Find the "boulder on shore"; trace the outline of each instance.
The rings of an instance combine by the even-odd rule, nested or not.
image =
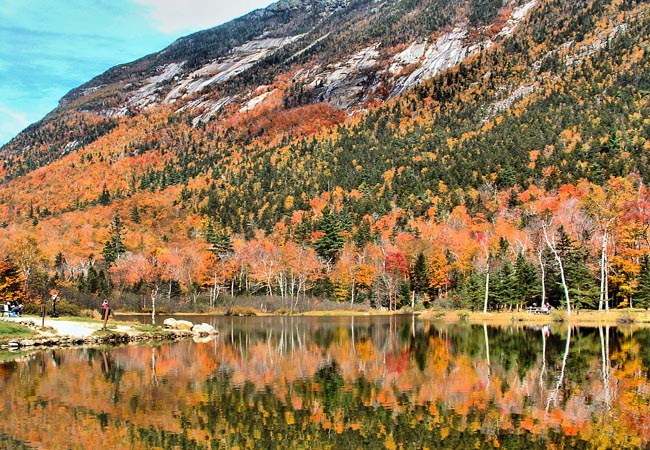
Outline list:
[[[180,330],[191,331],[194,325],[192,322],[184,320],[177,320],[176,323],[176,329]]]
[[[166,318],[163,322],[163,326],[166,328],[176,329],[177,325],[177,320],[173,318]]]
[[[192,332],[196,334],[203,335],[208,335],[217,334],[216,330],[215,329],[212,325],[205,323],[200,323],[202,324],[197,324],[192,328]]]
[[[201,336],[209,336],[219,334],[216,330],[212,325],[205,323],[197,324],[193,324],[192,322],[184,320],[179,320],[172,318],[166,318],[163,322],[164,328],[182,331],[191,331],[194,335]]]

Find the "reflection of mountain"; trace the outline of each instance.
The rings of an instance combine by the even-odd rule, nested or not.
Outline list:
[[[274,318],[263,323],[270,326],[267,334],[248,333],[255,328],[254,321],[240,321],[245,327],[222,328],[219,338],[207,344],[182,343],[153,347],[121,347],[109,351],[87,350],[57,352],[58,365],[51,364],[52,356],[48,351],[2,368],[6,404],[12,404],[12,413],[0,426],[5,436],[29,436],[32,446],[68,448],[71,442],[103,443],[114,448],[150,448],[154,446],[190,445],[194,448],[209,448],[207,440],[226,446],[264,445],[273,448],[289,442],[314,443],[307,448],[364,448],[368,445],[411,445],[434,448],[492,448],[497,441],[503,448],[543,448],[558,442],[570,448],[586,448],[599,442],[609,448],[638,448],[650,439],[645,422],[645,407],[650,399],[648,368],[641,363],[638,343],[648,340],[648,329],[629,335],[614,329],[574,329],[557,403],[546,412],[547,401],[561,374],[567,331],[560,328],[544,338],[541,329],[487,328],[490,353],[489,381],[483,327],[436,325],[395,317],[375,320],[337,319],[316,329],[311,322],[295,318]],[[604,385],[602,353],[606,350],[617,363],[616,370],[608,368],[611,386]],[[543,338],[546,342],[546,381],[540,385]],[[609,409],[603,396],[609,386]],[[66,430],[55,425],[65,421]],[[416,359],[424,357],[422,368]]]

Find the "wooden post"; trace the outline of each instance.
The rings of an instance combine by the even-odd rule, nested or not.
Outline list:
[[[44,327],[44,324],[46,312],[46,306],[44,302],[41,305],[41,311],[42,323],[42,327]]]
[[[104,310],[104,322],[103,326],[104,330],[106,329],[108,317],[109,316],[109,312],[110,308],[108,307],[107,306]]]

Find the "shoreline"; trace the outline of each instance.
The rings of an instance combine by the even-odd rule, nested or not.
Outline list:
[[[587,326],[610,325],[622,326],[627,325],[650,326],[650,311],[635,309],[612,309],[606,310],[574,310],[570,315],[564,310],[555,309],[549,314],[531,313],[524,310],[514,311],[491,311],[487,312],[466,310],[433,310],[411,311],[400,310],[394,311],[376,310],[370,311],[348,310],[308,311],[291,314],[280,314],[257,312],[253,317],[285,316],[302,317],[361,316],[415,315],[423,320],[432,321],[441,321],[450,323],[467,322],[474,324],[500,325],[514,323],[537,325],[551,322],[569,324],[575,326]],[[218,312],[205,313],[184,313],[160,314],[155,317],[192,316],[203,316],[226,315]],[[150,313],[125,312],[116,312],[114,317],[127,316],[150,316]]]
[[[4,335],[0,343],[0,350],[15,352],[33,349],[52,348],[89,347],[104,345],[121,345],[133,343],[168,341],[174,341],[190,338],[198,339],[215,338],[211,332],[202,331],[192,331],[193,324],[189,323],[189,328],[181,329],[170,328],[162,325],[153,328],[150,326],[113,320],[104,328],[104,321],[94,320],[84,320],[60,318],[47,318],[43,327],[42,317],[28,316],[19,317],[1,317],[0,321],[24,327],[31,331],[28,335]]]
[[[14,339],[0,345],[0,350],[21,351],[29,349],[87,347],[105,345],[120,345],[141,342],[164,341],[173,341],[195,336],[191,333],[143,333],[135,335],[116,332],[110,332],[102,336],[90,336],[78,337],[65,335],[63,336],[55,336],[27,337],[20,339]]]
[[[467,322],[472,324],[501,325],[519,324],[524,325],[541,325],[553,323],[575,326],[593,327],[598,326],[629,326],[650,327],[650,311],[641,310],[612,309],[603,311],[591,310],[574,311],[570,315],[564,310],[555,310],[548,314],[536,314],[524,311],[479,312],[466,310],[444,311],[429,311],[421,313],[419,317],[424,320],[441,321],[449,323]]]
[[[151,341],[171,341],[189,338],[205,338],[204,333],[165,328],[162,323],[156,326],[120,321],[120,316],[150,316],[150,313],[136,313],[118,312],[104,330],[102,321],[59,318],[45,318],[45,328],[41,326],[42,317],[28,316],[10,318],[2,317],[2,321],[28,327],[32,332],[30,336],[5,335],[0,344],[0,349],[13,351],[27,348],[114,345]],[[535,314],[524,311],[479,312],[466,310],[391,311],[310,311],[292,315],[297,317],[366,316],[377,316],[415,314],[420,320],[447,323],[466,323],[474,325],[505,326],[519,325],[524,326],[560,325],[590,327],[604,326],[635,327],[650,327],[650,311],[611,309],[607,311],[583,310],[573,312],[570,316],[565,310],[555,310],[550,314]],[[166,317],[201,316],[212,316],[216,313],[177,313],[160,315],[161,319]],[[256,314],[260,317],[276,316],[271,313]]]

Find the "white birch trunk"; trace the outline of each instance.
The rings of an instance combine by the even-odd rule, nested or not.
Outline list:
[[[608,310],[608,305],[606,289],[607,291],[607,250],[608,234],[607,230],[603,230],[601,251],[600,268],[601,281],[600,286],[599,306],[599,310],[603,310],[603,304],[605,305],[605,309]]]
[[[562,285],[564,290],[567,307],[567,314],[570,315],[571,311],[570,297],[568,287],[566,280],[562,261],[555,247],[554,241],[549,238],[546,226],[542,226],[544,235],[547,245],[552,252],[558,264],[561,278]]]
[[[542,255],[543,251],[540,247],[537,251],[537,255],[541,273],[541,302],[542,306],[546,304],[545,280],[545,270],[543,262]]]
[[[152,315],[151,313],[152,320],[152,324],[155,325],[155,318],[156,304],[156,300],[158,289],[159,288],[153,288],[151,292]]]
[[[601,345],[602,369],[601,367],[604,393],[604,402],[608,409],[611,407],[611,367],[609,349],[609,326],[606,327],[606,334],[604,335],[602,326],[600,326],[599,330]]]
[[[489,292],[489,265],[487,266],[486,275],[485,289],[484,304],[484,308],[482,312],[487,313],[488,302]]]
[[[571,327],[567,325],[567,336],[564,356],[563,357],[561,369],[560,374],[558,378],[554,392],[549,395],[547,402],[546,411],[549,412],[550,404],[553,400],[553,402],[556,407],[558,399],[560,387],[562,386],[565,374],[567,361],[570,347],[571,333]]]

